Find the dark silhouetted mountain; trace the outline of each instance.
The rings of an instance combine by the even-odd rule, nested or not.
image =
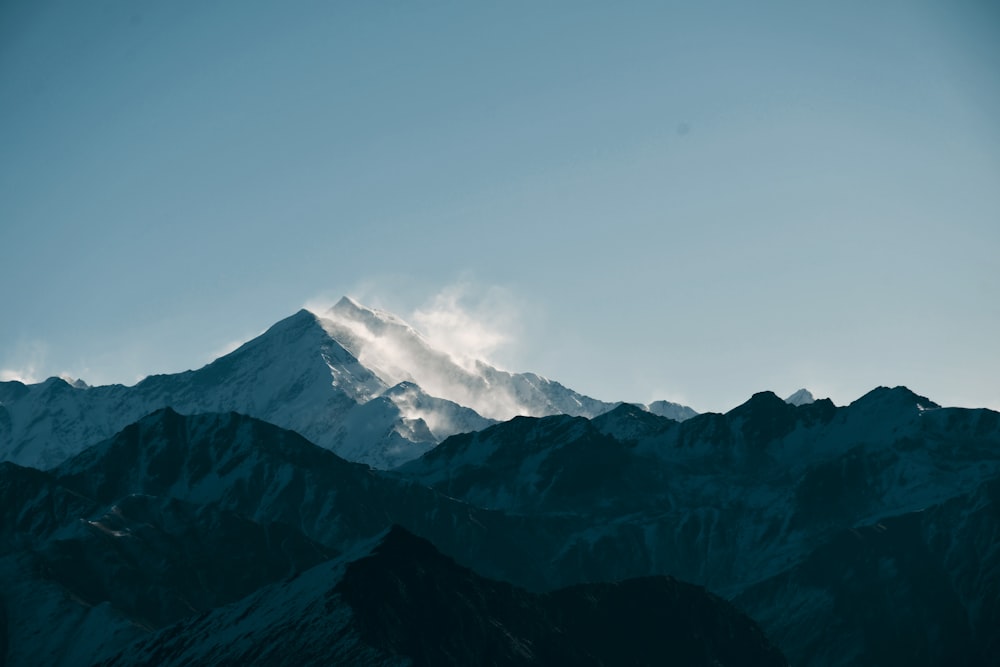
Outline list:
[[[265,585],[285,578],[330,558],[331,552],[285,525],[254,522],[230,512],[195,506],[171,498],[129,494],[108,507],[61,484],[52,474],[4,463],[0,468],[3,517],[0,556],[0,605],[3,618],[4,664],[85,664],[155,628],[241,598]]]
[[[737,604],[763,622],[774,640],[803,664],[947,665],[986,666],[1000,664],[1000,478],[994,478],[946,502],[914,512],[884,518],[877,523],[845,529],[832,536],[787,571],[748,588],[735,599]]]
[[[387,665],[405,661],[416,666],[535,665],[787,665],[753,622],[728,603],[698,588],[661,576],[609,584],[583,585],[539,595],[480,576],[442,555],[428,542],[394,526],[369,554],[345,564],[343,560],[326,563],[291,581],[264,589],[243,601],[167,629],[126,649],[105,666],[208,664],[277,665],[350,664]]]
[[[841,409],[824,399],[796,407],[765,391],[726,414],[704,414],[677,424],[626,405],[592,420],[565,417],[523,418],[448,439],[432,451],[398,469],[398,473],[477,505],[532,515],[590,517],[581,531],[565,535],[565,545],[544,566],[551,584],[618,579],[655,573],[670,574],[735,598],[774,635],[793,662],[805,664],[856,664],[848,656],[856,654],[879,665],[894,647],[907,656],[907,634],[884,623],[881,644],[866,636],[870,608],[889,614],[888,597],[878,601],[837,588],[849,575],[831,576],[816,593],[796,584],[795,572],[865,526],[885,525],[930,507],[960,505],[979,520],[966,531],[959,512],[925,530],[953,548],[908,552],[921,564],[858,574],[857,591],[934,589],[939,593],[899,595],[899,604],[909,605],[908,618],[940,629],[937,656],[992,655],[987,598],[1000,587],[1000,571],[988,558],[981,567],[959,566],[958,549],[966,549],[967,564],[994,553],[1000,540],[995,510],[977,511],[988,501],[971,491],[1000,479],[1000,413],[943,407],[904,388],[879,388]],[[769,599],[762,591],[748,596],[758,583],[792,581]],[[959,588],[974,579],[986,594],[959,593]],[[920,581],[933,572],[934,582]],[[919,516],[939,516],[929,510]]]
[[[494,574],[540,586],[544,583],[534,564],[547,553],[554,552],[564,521],[511,516],[478,509],[406,480],[385,477],[365,465],[347,462],[290,431],[236,413],[184,416],[164,408],[47,473],[6,463],[0,465],[0,495],[3,523],[0,527],[0,607],[5,617],[6,664],[88,664],[149,631],[240,598],[269,583],[291,577],[335,553],[355,549],[397,521],[435,539],[465,561]],[[39,643],[44,629],[53,633],[53,641]]]
[[[538,557],[552,548],[567,521],[516,517],[480,509],[405,479],[383,475],[365,465],[349,462],[311,443],[298,434],[237,413],[185,416],[164,408],[59,466],[54,472],[65,487],[108,504],[133,493],[163,496],[233,512],[258,522],[277,522],[290,526],[330,549],[343,550],[397,523],[433,540],[450,554],[488,574],[520,581],[532,587],[546,583],[537,567]]]
[[[447,495],[463,499],[477,506],[501,509],[518,513],[568,513],[593,516],[648,506],[667,491],[663,469],[652,467],[634,453],[634,443],[620,440],[602,431],[597,420],[562,415],[542,418],[519,417],[483,431],[452,437],[424,456],[399,468],[397,473],[417,480]],[[654,420],[662,428],[676,427],[677,423],[630,406],[622,406],[599,418],[620,425],[622,415],[634,415],[642,425]],[[635,434],[630,423],[628,433]]]

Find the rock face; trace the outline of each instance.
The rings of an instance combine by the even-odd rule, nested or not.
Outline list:
[[[243,665],[392,664],[476,666],[481,665],[783,665],[787,664],[752,621],[728,603],[700,589],[666,577],[653,577],[610,584],[581,585],[540,595],[482,577],[441,555],[430,543],[396,526],[367,555],[343,564],[343,559],[320,566],[296,579],[264,589],[251,598],[151,636],[104,663],[109,665],[239,664]]]
[[[445,351],[435,349],[401,319],[345,298],[321,316],[304,310],[276,324],[238,349],[197,370],[149,377],[131,387],[116,385],[94,387],[53,378],[36,385],[0,381],[0,459],[46,470],[154,411],[168,406],[184,414],[237,411],[297,432],[346,459],[388,469],[419,456],[450,435],[477,430],[517,414],[538,416],[559,413],[594,416],[616,406],[581,395],[555,382],[530,373],[507,373],[477,360],[467,367],[457,364]],[[654,409],[678,419],[694,413],[689,408],[659,401]]]

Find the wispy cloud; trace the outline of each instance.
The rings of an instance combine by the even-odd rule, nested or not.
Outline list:
[[[486,285],[469,276],[464,276],[442,287],[427,289],[420,294],[413,285],[406,285],[402,277],[394,274],[362,280],[343,292],[325,291],[305,301],[303,307],[317,314],[324,314],[343,296],[350,296],[365,306],[386,311],[403,319],[437,349],[448,352],[462,367],[471,368],[476,360],[486,361],[496,366],[503,366],[516,357],[520,342],[519,337],[522,330],[523,300],[506,287]],[[427,299],[428,292],[434,295]]]
[[[475,365],[478,360],[498,368],[511,367],[508,363],[517,353],[521,324],[522,302],[508,289],[497,286],[485,286],[470,278],[463,278],[433,292],[430,298],[420,297],[401,303],[410,293],[401,294],[391,289],[392,281],[382,285],[386,291],[378,292],[378,283],[369,280],[347,294],[364,306],[388,312],[405,321],[420,336],[415,338],[407,327],[372,328],[363,320],[355,321],[349,316],[331,314],[328,309],[342,295],[321,294],[304,304],[309,311],[328,317],[329,325],[339,329],[350,342],[345,343],[364,365],[372,370],[389,386],[403,380],[415,382],[431,396],[446,398],[471,407],[484,416],[505,419],[518,414],[533,414],[520,401],[513,391],[491,386]]]
[[[19,381],[28,384],[37,383],[39,380],[36,368],[29,366],[27,367],[18,369],[12,368],[6,368],[0,369],[0,381]]]
[[[510,291],[499,287],[482,287],[469,282],[461,282],[446,287],[425,304],[413,310],[409,317],[411,324],[419,331],[437,348],[448,351],[457,363],[471,369],[477,359],[497,364],[497,352],[515,343],[519,325],[519,314],[516,300]]]
[[[48,355],[48,345],[41,341],[21,342],[15,348],[14,353],[8,356],[4,366],[0,370],[0,381],[18,381],[28,384],[40,382],[46,374],[46,362]]]

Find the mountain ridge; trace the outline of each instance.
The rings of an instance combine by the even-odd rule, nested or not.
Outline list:
[[[121,385],[91,386],[53,378],[32,386],[13,381],[0,383],[0,460],[49,469],[90,445],[108,437],[156,409],[169,406],[186,413],[238,411],[302,433],[310,440],[349,459],[381,468],[392,468],[423,453],[451,434],[480,430],[495,422],[461,401],[471,402],[490,414],[493,406],[504,415],[512,410],[537,415],[564,412],[592,416],[618,405],[592,399],[532,373],[508,373],[479,361],[471,371],[455,363],[447,353],[431,346],[418,332],[395,315],[367,308],[346,297],[322,315],[303,309],[269,327],[265,332],[197,370],[149,376],[131,387]],[[673,410],[676,418],[689,416],[690,409],[665,403],[656,409]],[[370,369],[358,356],[374,361]]]
[[[292,432],[234,412],[187,415],[161,408],[49,472],[0,464],[0,491],[5,523],[0,535],[0,581],[8,627],[10,665],[30,663],[30,634],[50,623],[65,640],[46,648],[50,664],[74,664],[69,655],[101,655],[136,638],[134,612],[155,630],[185,598],[195,610],[211,606],[211,589],[162,578],[157,569],[133,564],[175,563],[182,572],[209,572],[214,565],[194,566],[185,549],[170,546],[177,537],[211,545],[217,525],[249,541],[245,552],[267,554],[268,525],[287,526],[294,543],[343,554],[355,552],[395,522],[426,538],[465,567],[537,593],[564,586],[666,574],[739,600],[797,663],[847,665],[838,654],[869,662],[898,644],[863,640],[867,592],[891,581],[899,601],[942,630],[949,643],[968,641],[967,656],[989,656],[993,613],[986,595],[1000,578],[1000,549],[980,546],[1000,544],[996,480],[1000,479],[1000,412],[930,407],[925,399],[903,388],[878,390],[869,399],[838,408],[827,400],[795,407],[764,391],[725,414],[706,414],[678,423],[626,404],[593,419],[565,416],[519,417],[476,433],[453,436],[422,458],[387,473],[347,461]],[[854,532],[880,539],[880,525],[901,536],[902,550],[882,541],[852,552]],[[816,577],[814,562],[833,570],[856,561],[850,592],[838,589],[842,577]],[[106,566],[155,586],[121,587],[124,598],[108,586]],[[865,566],[867,552],[887,557],[894,568],[885,572]],[[967,609],[968,627],[950,625],[957,609]],[[917,586],[913,576],[933,572],[934,585]],[[196,627],[197,618],[184,616],[177,632]],[[72,639],[84,631],[94,638],[89,644]],[[833,595],[847,612],[824,604]]]

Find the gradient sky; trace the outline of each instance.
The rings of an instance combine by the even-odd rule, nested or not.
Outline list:
[[[4,379],[69,374],[97,385],[199,366],[301,307],[349,295],[409,318],[419,328],[514,370],[532,370],[604,400],[678,399],[700,411],[729,409],[760,389],[786,394],[804,386],[843,405],[876,386],[903,384],[943,404],[1000,409],[1000,7],[989,1],[778,2],[303,2],[6,0],[0,4],[0,363]]]

